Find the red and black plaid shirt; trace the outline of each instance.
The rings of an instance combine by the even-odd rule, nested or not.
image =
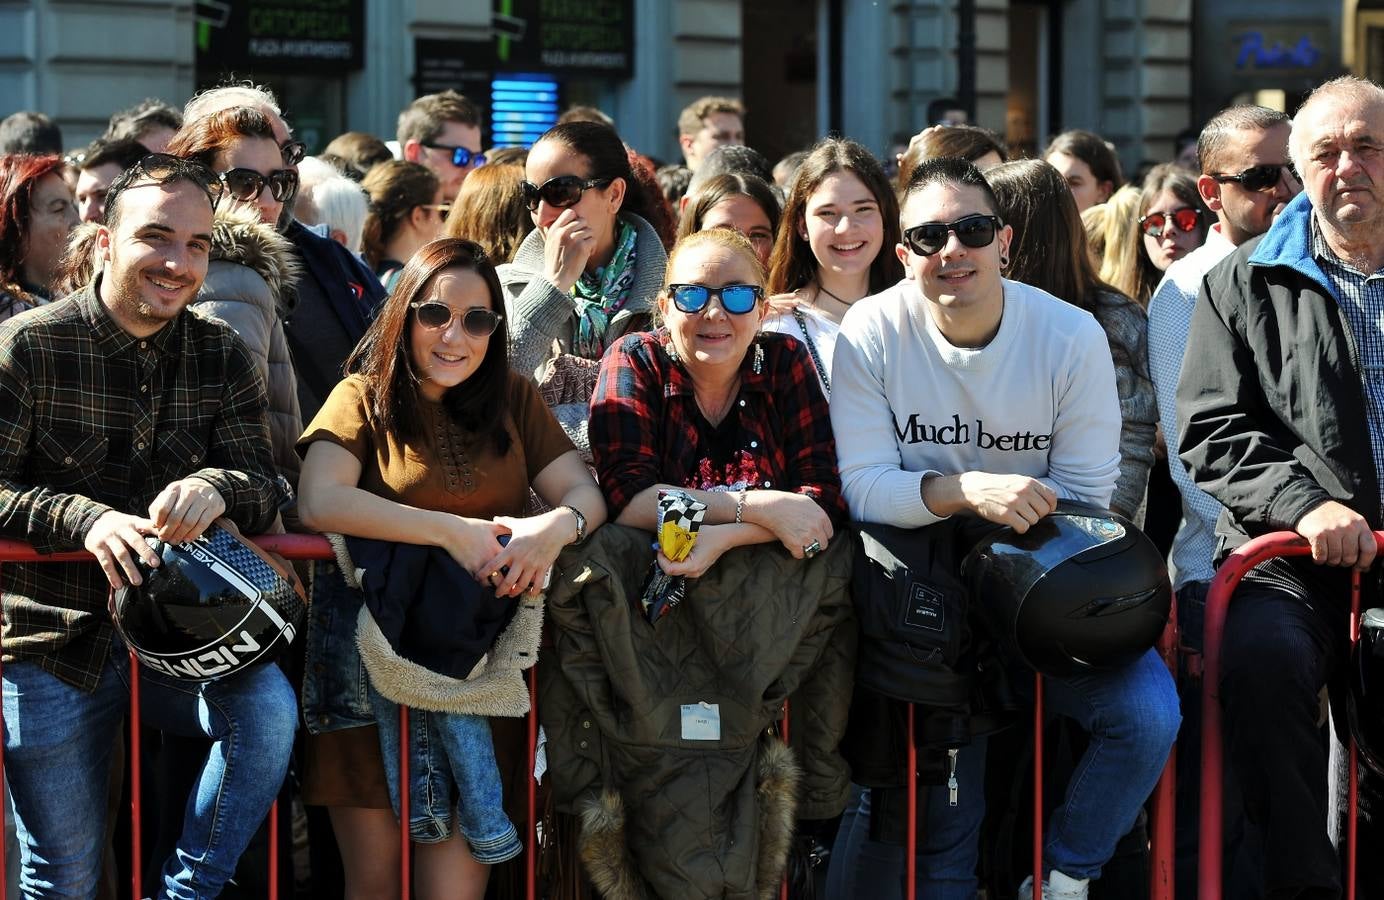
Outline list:
[[[763,353],[759,374],[754,371],[755,349],[751,349],[741,367],[741,387],[735,403],[739,427],[734,443],[739,460],[727,472],[707,473],[714,432],[697,405],[690,376],[667,352],[668,333],[663,330],[628,335],[605,354],[592,400],[589,435],[599,482],[615,517],[637,493],[656,484],[674,484],[697,489],[751,487],[795,492],[810,496],[837,522],[846,515],[827,403],[808,352],[800,342],[786,335],[762,333],[756,340]]]

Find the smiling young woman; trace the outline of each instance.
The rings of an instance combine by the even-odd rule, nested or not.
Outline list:
[[[397,545],[439,548],[461,568],[465,586],[504,599],[539,590],[559,551],[605,521],[605,505],[589,472],[529,381],[510,370],[499,281],[481,246],[469,241],[442,238],[423,247],[404,267],[395,289],[347,365],[353,373],[337,386],[298,444],[305,457],[299,502],[302,519],[311,528]],[[501,804],[505,784],[522,772],[522,729],[501,725],[473,715],[416,711],[410,721],[427,736],[411,739],[412,772],[432,779],[424,790],[414,785],[411,828],[416,842],[415,882],[420,897],[478,898],[484,894],[490,864],[518,852],[518,840]],[[330,808],[347,871],[350,898],[397,897],[398,845],[390,806],[399,804],[398,710],[372,681],[368,697],[350,700],[373,709],[377,727],[349,727],[309,736],[305,799]],[[352,639],[362,596],[348,591],[332,595],[307,630],[308,658],[332,671],[315,677],[354,695],[360,662]],[[524,517],[531,488],[552,510]],[[317,621],[346,623],[344,635]]]
[[[900,240],[898,203],[885,172],[869,151],[854,141],[829,137],[815,145],[801,165],[787,201],[769,265],[770,316],[766,319],[765,330],[791,334],[807,343],[824,387],[829,391],[832,353],[842,317],[852,304],[897,282],[904,272],[893,250]]]

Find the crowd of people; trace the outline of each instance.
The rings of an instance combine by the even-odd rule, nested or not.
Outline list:
[[[398,898],[400,803],[407,796],[415,897],[512,896],[526,832],[542,831],[546,897],[769,897],[788,871],[793,896],[902,897],[907,801],[902,694],[881,694],[856,675],[874,663],[854,610],[879,601],[861,578],[861,524],[906,530],[957,580],[951,547],[978,526],[1023,535],[1072,502],[1145,532],[1169,563],[1183,648],[1173,672],[1151,646],[1121,664],[1047,674],[1047,707],[1072,729],[1065,778],[1048,810],[1040,885],[1000,855],[1020,841],[1010,803],[1014,748],[981,700],[964,694],[949,711],[961,736],[929,744],[934,718],[921,715],[917,898],[1131,898],[1147,890],[1145,805],[1177,741],[1177,893],[1195,897],[1202,610],[1218,560],[1252,535],[1288,529],[1311,542],[1311,558],[1259,565],[1230,609],[1219,690],[1226,721],[1226,897],[1317,900],[1342,894],[1328,758],[1346,669],[1349,571],[1372,565],[1384,498],[1384,87],[1350,76],[1319,85],[1294,113],[1234,105],[1203,126],[1193,169],[1174,159],[1126,180],[1114,146],[1088,130],[1060,133],[1038,159],[1013,158],[998,134],[963,122],[927,127],[885,161],[849,137],[829,136],[774,163],[744,144],[747,110],[733,98],[701,97],[677,118],[682,162],[665,164],[627,145],[601,110],[575,106],[529,148],[484,148],[484,111],[455,91],[420,97],[401,112],[393,140],[348,131],[311,157],[270,91],[240,82],[202,92],[180,109],[150,100],[114,116],[100,140],[70,153],[52,119],[27,111],[0,121],[0,533],[49,554],[86,549],[97,561],[5,564],[3,586],[3,758],[16,824],[23,897],[111,897],[130,671],[106,599],[161,564],[155,546],[192,540],[222,517],[247,534],[302,532],[343,536],[335,559],[302,566],[311,601],[305,634],[275,662],[209,682],[144,671],[141,716],[162,816],[143,891],[162,898],[263,897],[262,824],[276,796],[309,850],[295,859],[310,897]],[[1020,708],[1031,701],[1032,671],[994,635],[969,642],[954,663]],[[535,663],[542,739],[537,770],[528,759],[519,671]],[[371,613],[363,574],[378,570],[409,599],[392,625]],[[544,799],[534,823],[523,799],[536,776]],[[1383,606],[1378,579],[1366,580],[1365,606]]]

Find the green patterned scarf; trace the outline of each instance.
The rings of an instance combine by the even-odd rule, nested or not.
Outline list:
[[[629,297],[635,274],[637,231],[631,224],[617,219],[618,228],[615,251],[609,263],[593,272],[584,272],[572,288],[578,316],[578,326],[574,351],[577,355],[590,359],[599,359],[605,351],[604,337],[612,317],[623,308]]]

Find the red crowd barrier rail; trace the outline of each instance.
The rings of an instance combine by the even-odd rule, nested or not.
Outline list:
[[[1177,748],[1174,744],[1152,798],[1152,820],[1150,850],[1150,900],[1174,900],[1175,761]],[[1033,899],[1041,900],[1043,893],[1044,794],[1043,787],[1044,684],[1042,673],[1035,673],[1033,718],[1034,742],[1033,768],[1034,790],[1032,830]],[[917,791],[917,771],[913,704],[908,704],[906,728],[907,812],[905,855],[905,897],[909,900],[916,895]],[[1160,655],[1175,677],[1178,635],[1175,605],[1168,623],[1157,645]]]
[[[1203,681],[1202,779],[1200,801],[1200,832],[1198,870],[1198,893],[1201,900],[1220,900],[1223,891],[1222,854],[1223,808],[1222,781],[1224,761],[1219,677],[1221,665],[1221,648],[1229,602],[1241,579],[1258,564],[1273,558],[1310,556],[1308,542],[1294,532],[1278,532],[1253,539],[1231,553],[1217,571],[1206,599],[1204,628]],[[1358,751],[1353,739],[1349,749],[1346,888],[1347,900],[1355,899],[1356,823],[1358,784]],[[1360,613],[1360,572],[1352,572],[1350,638],[1353,644],[1358,638]],[[1384,532],[1374,532],[1377,546],[1384,551]]]

